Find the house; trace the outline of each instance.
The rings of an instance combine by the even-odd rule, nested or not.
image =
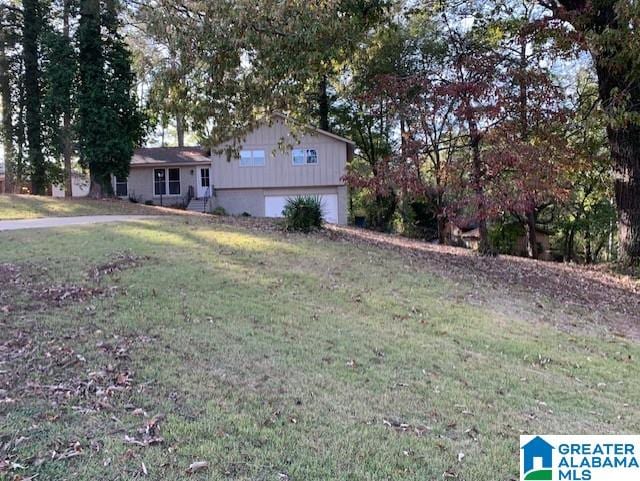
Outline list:
[[[554,447],[542,438],[537,436],[520,448],[523,450],[522,461],[523,475],[533,470],[551,470],[553,467],[553,462],[552,460]],[[551,476],[547,477],[532,477],[527,479],[551,479]]]
[[[224,145],[214,147],[209,157],[201,148],[145,148],[137,150],[132,159],[129,177],[125,179],[113,178],[114,190],[118,196],[134,198],[141,202],[152,202],[157,205],[180,205],[195,210],[210,211],[219,207],[233,215],[247,214],[258,217],[281,217],[287,199],[299,195],[316,195],[320,197],[326,222],[346,224],[348,207],[347,187],[343,181],[347,163],[352,158],[354,145],[352,141],[319,129],[309,128],[297,135],[292,132],[284,115],[274,114],[269,122],[264,122],[245,136],[238,157],[228,155]]]
[[[140,148],[135,151],[130,164],[130,170],[128,178],[112,177],[114,193],[119,197],[165,206],[187,206],[192,199],[197,198],[203,199],[211,196],[210,181],[211,160],[200,147],[163,147],[161,148]]]
[[[492,237],[494,243],[494,247],[501,253],[525,257],[529,257],[528,248],[528,239],[527,234],[523,227],[519,224],[504,224],[499,230],[495,231]],[[452,222],[448,222],[445,227],[445,238],[448,244],[463,247],[474,250],[479,248],[480,235],[477,223],[471,222],[458,225]],[[552,260],[550,244],[550,239],[551,233],[539,227],[536,230],[536,241],[537,245],[538,259],[543,260]]]
[[[72,171],[72,197],[85,197],[89,194],[90,186],[90,182],[89,175],[78,171]],[[53,197],[65,197],[65,186],[63,182],[61,185],[53,184],[51,188],[51,193]]]

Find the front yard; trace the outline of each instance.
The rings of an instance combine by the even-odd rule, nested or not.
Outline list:
[[[427,480],[508,481],[517,479],[520,433],[634,433],[640,430],[638,366],[640,347],[631,334],[619,332],[625,321],[638,321],[617,304],[596,306],[569,304],[549,290],[524,289],[460,270],[466,253],[420,255],[358,241],[333,231],[308,236],[283,234],[263,224],[224,223],[205,216],[173,216],[131,224],[103,225],[36,231],[0,232],[0,479],[133,479],[183,480],[192,462],[207,461],[208,467],[193,470],[192,479],[283,480]],[[515,262],[509,264],[515,280],[524,267]],[[638,302],[638,295],[629,289],[629,299]]]
[[[167,209],[129,202],[125,200],[118,200],[62,199],[50,197],[23,195],[0,195],[0,220],[31,219],[35,218],[69,216],[123,214],[143,214],[159,215],[166,213]]]

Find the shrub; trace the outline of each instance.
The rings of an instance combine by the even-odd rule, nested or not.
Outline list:
[[[292,231],[309,232],[316,229],[321,229],[323,222],[322,205],[320,197],[316,196],[300,196],[292,198],[288,198],[285,206],[283,210],[283,214],[285,218],[285,226],[286,230]]]
[[[153,206],[154,204],[155,203],[151,200],[146,200],[145,203],[145,205]]]
[[[222,216],[226,216],[227,214],[226,210],[221,206],[219,206],[214,209],[213,208],[212,214]]]

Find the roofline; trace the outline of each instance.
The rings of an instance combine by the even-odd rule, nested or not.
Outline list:
[[[319,128],[313,126],[309,124],[303,124],[308,128],[318,133],[332,138],[355,146],[356,144],[354,141],[338,135]],[[278,117],[291,122],[295,123],[299,123],[290,117],[281,112],[277,111],[272,113],[272,116]]]
[[[192,166],[207,164],[211,164],[211,159],[206,159],[208,160],[198,161],[179,162],[169,161],[165,162],[161,161],[142,163],[130,163],[130,167],[133,168],[156,167],[160,166],[169,167]]]

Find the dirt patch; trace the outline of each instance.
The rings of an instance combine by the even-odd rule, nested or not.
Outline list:
[[[467,282],[481,295],[486,295],[487,290],[503,292],[507,295],[526,293],[535,300],[542,296],[558,305],[566,312],[582,312],[603,314],[599,322],[605,325],[612,334],[640,340],[640,282],[630,277],[611,273],[600,267],[591,267],[540,261],[511,256],[483,257],[467,249],[431,244],[398,236],[342,226],[329,226],[323,234],[332,240],[344,241],[365,247],[369,245],[391,250],[405,255],[409,263],[426,263],[429,269],[447,277]],[[543,305],[538,303],[537,308],[544,309]]]

